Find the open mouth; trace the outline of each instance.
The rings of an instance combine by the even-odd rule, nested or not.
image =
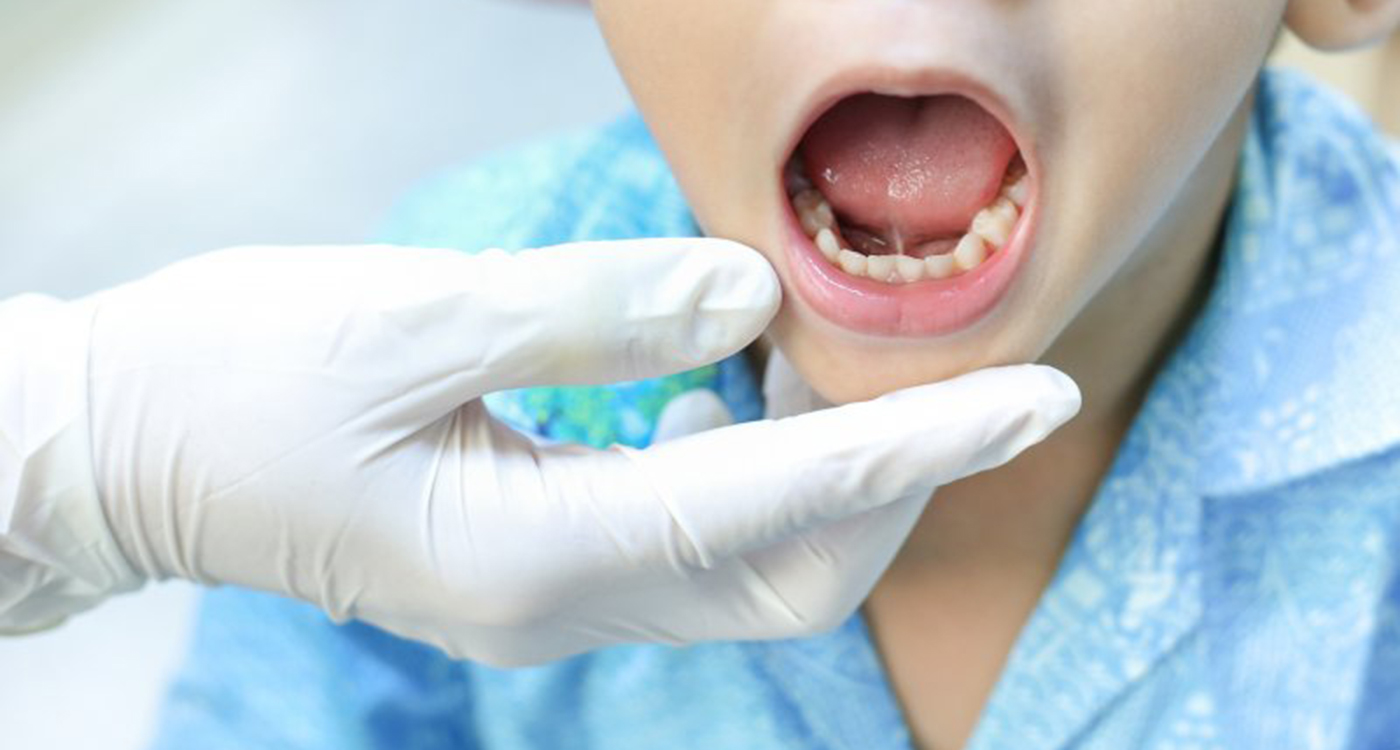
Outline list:
[[[975,99],[955,94],[896,96],[864,92],[843,97],[819,115],[801,136],[783,169],[783,184],[790,207],[790,242],[799,293],[817,312],[842,327],[862,333],[902,336],[938,335],[965,328],[986,314],[1004,294],[1024,256],[1035,193],[1033,176],[1016,138],[1003,122]]]

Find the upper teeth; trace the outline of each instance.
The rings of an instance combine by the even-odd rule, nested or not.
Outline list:
[[[974,269],[996,251],[1005,247],[1029,198],[1029,177],[1019,170],[1007,177],[997,197],[975,215],[968,232],[948,252],[920,258],[902,255],[869,255],[853,250],[842,236],[832,208],[821,193],[804,184],[789,182],[792,194],[791,200],[802,228],[824,258],[847,273],[889,283],[906,283],[929,279],[941,279]]]

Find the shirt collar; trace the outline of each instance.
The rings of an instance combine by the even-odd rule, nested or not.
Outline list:
[[[1206,496],[1249,492],[1293,481],[1387,448],[1400,441],[1400,326],[1400,173],[1392,148],[1353,105],[1295,73],[1278,72],[1265,75],[1241,162],[1239,182],[1214,292],[1181,353],[1196,362],[1202,390],[1201,489]]]
[[[1018,639],[970,745],[970,750],[990,750],[1006,747],[1046,750],[1067,746],[1114,699],[1146,673],[1198,623],[1201,615],[1199,534],[1202,506],[1197,484],[1201,467],[1196,449],[1200,411],[1190,359],[1176,355],[1159,376],[1069,546],[1055,576]]]

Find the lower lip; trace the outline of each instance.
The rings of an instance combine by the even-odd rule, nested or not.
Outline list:
[[[1037,203],[1033,194],[1017,223],[1005,248],[996,251],[975,269],[949,278],[901,284],[888,284],[847,274],[825,259],[802,229],[787,197],[783,193],[787,222],[787,246],[798,292],[802,299],[821,316],[838,326],[857,333],[898,337],[919,337],[949,334],[970,326],[989,312],[1006,293],[1027,252]]]

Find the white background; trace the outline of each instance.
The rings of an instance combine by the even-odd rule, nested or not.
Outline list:
[[[627,100],[586,9],[575,5],[481,0],[0,0],[0,298],[28,290],[73,296],[133,278],[187,254],[228,245],[252,242],[354,242],[371,234],[396,196],[427,173],[482,152],[557,130],[598,122],[622,112]],[[8,750],[125,749],[144,745],[152,711],[184,648],[195,593],[189,586],[165,583],[117,600],[48,634],[0,641],[0,746]]]

